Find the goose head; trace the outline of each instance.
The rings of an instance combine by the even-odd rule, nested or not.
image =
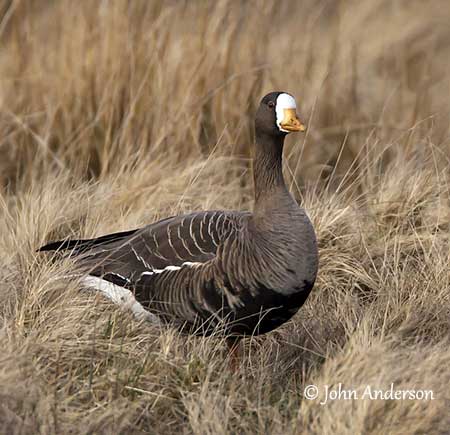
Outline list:
[[[255,121],[256,131],[273,136],[283,136],[291,132],[305,131],[305,127],[300,121],[296,112],[296,102],[293,96],[285,92],[271,92],[263,97],[256,114]]]

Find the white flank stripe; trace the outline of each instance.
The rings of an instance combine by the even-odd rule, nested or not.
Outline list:
[[[181,265],[183,266],[194,267],[197,265],[203,264],[200,262],[185,262]]]
[[[127,310],[131,310],[135,317],[140,320],[145,320],[155,324],[160,324],[158,317],[145,309],[135,298],[131,291],[115,284],[97,277],[88,275],[82,279],[81,283],[88,287],[99,291],[112,301]]]
[[[141,276],[146,275],[152,276],[153,275],[162,273],[166,271],[175,271],[180,269],[184,266],[191,267],[195,267],[198,265],[203,264],[199,262],[185,262],[180,266],[176,266],[170,265],[166,267],[163,269],[157,269],[155,268],[150,271],[146,271],[142,273],[141,272]]]

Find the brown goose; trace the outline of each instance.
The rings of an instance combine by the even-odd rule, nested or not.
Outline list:
[[[282,153],[285,136],[289,133],[306,129],[297,118],[295,99],[285,92],[271,92],[262,99],[255,118],[256,148],[254,162],[255,203],[253,212],[229,211],[206,211],[171,217],[139,229],[107,235],[95,239],[57,241],[41,247],[40,251],[69,250],[70,255],[77,256],[88,271],[83,284],[102,292],[115,302],[129,306],[136,315],[160,322],[172,324],[184,332],[208,335],[219,327],[230,337],[265,333],[276,328],[291,318],[304,303],[313,286],[318,268],[318,252],[314,229],[304,210],[299,207],[288,191],[282,175]]]

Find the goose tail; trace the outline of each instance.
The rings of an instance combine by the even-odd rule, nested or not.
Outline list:
[[[36,252],[55,251],[64,251],[69,250],[76,255],[88,251],[95,247],[108,244],[114,242],[124,239],[134,234],[138,230],[131,230],[107,235],[91,239],[69,239],[51,242],[38,248]]]
[[[62,240],[58,241],[54,241],[47,244],[38,248],[36,252],[55,251],[70,250],[68,249],[77,251],[83,247],[83,245],[89,240]]]

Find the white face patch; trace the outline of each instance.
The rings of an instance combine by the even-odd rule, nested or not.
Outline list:
[[[284,109],[296,109],[296,102],[294,98],[290,95],[286,93],[282,93],[277,97],[275,109],[276,113],[276,122],[279,129],[283,132],[289,133],[289,131],[284,129],[280,125],[284,118]]]

